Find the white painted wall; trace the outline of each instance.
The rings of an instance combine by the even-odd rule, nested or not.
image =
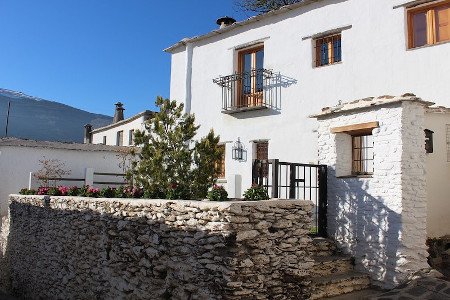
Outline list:
[[[341,249],[355,258],[356,268],[370,274],[375,284],[387,288],[391,288],[403,282],[413,273],[428,267],[426,257],[428,256],[426,243],[427,235],[427,206],[424,139],[425,108],[421,103],[406,101],[403,102],[334,114],[319,118],[319,157],[320,163],[328,165],[328,233],[339,245]],[[350,174],[351,168],[351,136],[345,133],[332,134],[330,128],[369,122],[379,121],[379,127],[372,130],[374,146],[374,170],[371,178],[352,177],[338,178]]]
[[[406,3],[406,0],[323,0],[292,11],[269,17],[259,21],[192,44],[192,72],[188,72],[186,59],[190,57],[183,47],[172,53],[171,98],[184,102],[189,88],[192,96],[191,109],[200,125],[199,136],[205,135],[211,127],[220,135],[223,142],[235,142],[239,136],[248,149],[252,149],[252,140],[269,139],[269,158],[278,158],[286,161],[303,162],[317,162],[316,121],[306,117],[327,106],[333,106],[340,100],[355,99],[385,94],[400,95],[406,92],[412,92],[426,100],[431,100],[437,104],[450,106],[450,85],[448,79],[450,43],[412,50],[406,50],[405,8],[392,9],[394,5]],[[280,89],[280,111],[245,112],[233,115],[221,114],[221,88],[212,82],[212,78],[233,73],[236,69],[236,46],[264,38],[265,61],[264,66],[296,82]],[[353,27],[342,32],[342,63],[318,68],[312,68],[312,39],[302,40],[303,37],[348,25]],[[231,159],[231,143],[227,143],[226,168],[227,178],[236,174],[242,174],[242,191],[251,185],[251,171],[252,151],[248,151],[247,162],[238,162]],[[191,74],[191,80],[186,79]]]
[[[433,112],[426,113],[425,124],[425,128],[434,131],[433,138],[434,146],[433,153],[426,154],[427,204],[428,211],[427,218],[427,230],[428,236],[433,238],[443,236],[450,233],[450,220],[449,216],[450,210],[450,186],[449,182],[450,174],[450,162],[447,161],[447,150],[446,125],[450,123],[450,114],[448,111],[439,113]]]
[[[119,122],[116,126],[112,125],[104,130],[98,131],[98,132],[94,130],[92,136],[92,144],[103,144],[103,137],[106,136],[106,145],[110,145],[115,146],[117,145],[117,132],[123,131],[123,146],[133,146],[129,142],[130,130],[145,130],[144,124],[145,124],[145,116],[141,116],[135,119],[128,122]]]
[[[119,166],[119,160],[118,153],[114,151],[86,151],[35,147],[0,146],[0,215],[4,217],[7,213],[8,201],[8,195],[12,193],[18,193],[20,189],[28,187],[29,173],[38,171],[41,167],[39,160],[45,159],[57,159],[64,163],[67,169],[71,171],[70,178],[84,178],[85,168],[94,168],[95,171],[111,173],[124,173]],[[67,184],[74,185],[79,185],[83,183],[69,183]]]

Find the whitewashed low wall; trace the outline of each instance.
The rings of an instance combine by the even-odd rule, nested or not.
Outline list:
[[[263,299],[307,299],[310,293],[310,271],[314,263],[311,258],[314,247],[309,235],[311,223],[311,201],[283,200],[224,202],[169,200],[98,199],[75,197],[57,197],[12,195],[10,206],[10,224],[5,247],[2,274],[14,295],[28,299]]]
[[[56,159],[65,164],[65,169],[70,171],[69,178],[85,178],[85,174],[86,168],[92,168],[99,171],[110,173],[123,173],[123,170],[118,166],[121,159],[118,151],[122,148],[117,147],[98,145],[76,144],[10,139],[0,139],[0,216],[6,216],[8,207],[8,194],[17,193],[23,188],[27,188],[29,185],[30,172],[37,172],[42,166],[38,161],[44,159]],[[72,182],[73,186],[83,184],[83,182]]]
[[[373,106],[366,100],[361,100],[363,108],[358,108],[358,102],[351,109],[323,115],[318,117],[319,125],[319,162],[329,166],[328,175],[328,232],[346,252],[355,257],[356,268],[369,273],[376,284],[385,287],[392,287],[402,282],[411,274],[421,269],[429,267],[427,263],[426,229],[427,223],[427,208],[425,170],[424,127],[425,104],[412,98],[397,102],[383,105],[383,101],[394,101],[391,96],[373,101]],[[331,133],[330,128],[375,121],[379,122],[379,128],[373,129],[374,153],[374,173],[368,178],[351,176],[351,139],[348,133]]]

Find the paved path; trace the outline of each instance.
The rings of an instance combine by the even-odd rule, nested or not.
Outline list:
[[[375,289],[369,289],[335,297],[327,298],[327,300],[450,300],[450,282],[443,279],[428,277],[412,280],[408,284],[389,291],[383,291]]]
[[[423,278],[414,280],[404,287],[400,287],[374,297],[368,299],[375,300],[442,300],[450,300],[450,282],[442,279],[434,278]]]

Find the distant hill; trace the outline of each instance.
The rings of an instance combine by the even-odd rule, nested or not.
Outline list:
[[[112,123],[112,117],[104,115],[92,113],[63,104],[23,94],[23,93],[0,88],[0,137],[5,137],[6,119],[8,102],[11,102],[10,116],[8,130],[8,136],[13,137],[38,140],[69,142],[83,142],[84,125],[88,123],[93,125],[94,128],[101,127]]]

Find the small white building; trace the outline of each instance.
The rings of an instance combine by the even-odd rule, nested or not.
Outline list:
[[[85,125],[85,137],[84,142],[87,143],[108,145],[115,146],[134,146],[134,133],[136,130],[145,131],[145,123],[154,112],[146,110],[129,118],[125,119],[124,118],[123,110],[124,112],[123,103],[117,102],[115,112],[112,124],[99,128],[93,129],[90,124]]]
[[[222,182],[226,187],[231,197],[239,197],[252,183],[252,163],[255,158],[267,158],[293,162],[317,163],[317,139],[316,122],[307,117],[327,106],[333,106],[340,100],[355,99],[386,94],[401,95],[409,91],[444,106],[450,106],[449,59],[450,48],[449,1],[412,0],[305,0],[295,4],[239,22],[229,18],[220,18],[221,27],[204,35],[184,39],[165,50],[172,55],[170,98],[184,103],[187,111],[195,114],[197,122],[201,125],[198,135],[203,136],[213,127],[225,146],[225,174]],[[235,160],[232,156],[232,146],[239,139],[246,150],[246,159]]]

